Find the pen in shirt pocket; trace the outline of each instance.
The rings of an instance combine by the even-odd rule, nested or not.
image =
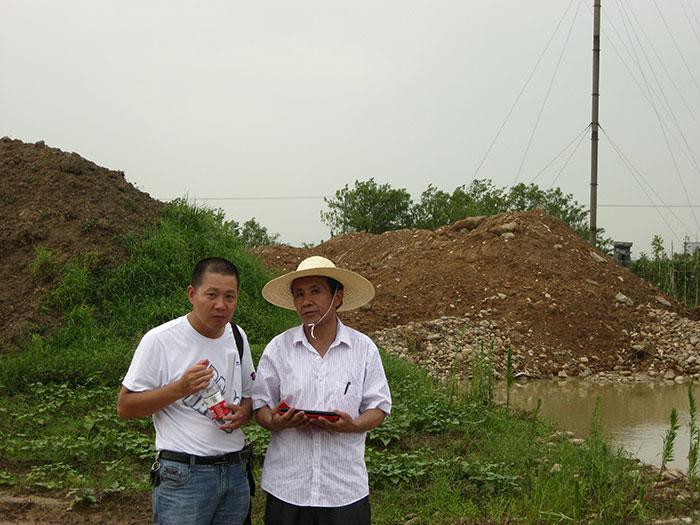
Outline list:
[[[351,383],[352,382],[348,381],[345,387],[344,391],[344,395],[346,395],[349,387],[350,387]]]

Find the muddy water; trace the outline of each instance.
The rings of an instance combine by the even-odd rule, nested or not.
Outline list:
[[[597,396],[601,398],[601,418],[604,434],[612,444],[619,444],[647,464],[660,465],[663,438],[670,425],[669,420],[672,407],[677,409],[681,427],[675,440],[674,459],[668,466],[686,470],[689,441],[688,423],[689,419],[688,384],[680,384],[673,382],[602,384],[570,379],[565,381],[536,381],[514,385],[511,391],[511,404],[526,409],[536,408],[538,398],[542,399],[540,414],[555,421],[559,428],[571,430],[579,437],[585,437],[588,433]],[[696,384],[692,388],[696,401],[700,406],[700,385]],[[499,398],[505,399],[505,385],[498,385]],[[696,416],[700,421],[700,413]]]

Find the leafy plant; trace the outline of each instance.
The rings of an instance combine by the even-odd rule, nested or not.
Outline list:
[[[698,459],[700,448],[700,432],[697,425],[697,405],[694,395],[692,391],[695,377],[690,380],[687,391],[689,402],[689,438],[688,467],[687,474],[691,481],[694,487],[698,482],[697,473]]]
[[[506,399],[506,406],[509,407],[510,405],[510,392],[514,383],[514,379],[512,361],[512,349],[509,347],[507,351],[506,376],[506,392],[507,390]]]
[[[465,461],[461,461],[461,470],[469,481],[477,486],[479,490],[485,490],[489,492],[497,492],[502,493],[510,491],[516,491],[521,489],[520,480],[519,476],[506,474],[508,470],[507,466],[502,463],[496,463],[484,462],[476,460],[471,462]]]
[[[275,307],[263,299],[260,290],[272,276],[253,255],[249,253],[235,233],[234,225],[225,221],[221,212],[196,207],[180,201],[164,206],[160,219],[142,235],[127,235],[123,241],[129,259],[116,267],[107,266],[102,255],[96,252],[77,254],[56,270],[58,282],[48,304],[54,315],[63,317],[62,327],[49,337],[31,334],[21,353],[0,356],[0,392],[7,393],[24,389],[34,381],[54,381],[81,384],[89,377],[107,384],[118,384],[126,371],[138,339],[149,329],[191,310],[186,294],[193,265],[203,257],[216,255],[226,257],[238,266],[240,273],[240,293],[235,319],[242,326],[251,342],[267,342],[276,334],[297,323],[296,313]],[[49,252],[41,251],[41,267],[46,267],[51,258]],[[100,354],[99,359],[94,358],[97,348]]]
[[[137,206],[135,201],[131,196],[125,195],[123,195],[121,200],[123,207],[127,209],[132,211],[136,210]]]
[[[59,262],[50,249],[44,245],[38,245],[36,248],[36,257],[31,267],[34,278],[41,283],[50,283],[58,274],[59,266]]]
[[[656,234],[651,241],[652,249],[652,256],[642,253],[637,260],[632,262],[630,269],[638,276],[644,279],[678,301],[687,304],[690,308],[700,306],[700,250],[695,250],[693,254],[686,252],[668,254],[664,248],[664,240]]]
[[[480,341],[479,352],[472,356],[471,367],[471,380],[467,396],[470,402],[488,405],[492,403],[493,399],[493,390],[494,380],[492,362],[493,349],[494,345],[492,340],[487,354],[484,349],[484,342]]]
[[[660,469],[660,473],[666,469],[666,464],[674,459],[674,444],[679,428],[677,411],[675,407],[672,407],[670,415],[670,426],[663,439],[662,458]]]
[[[72,500],[70,505],[80,504],[84,505],[93,506],[97,505],[98,499],[93,488],[85,487],[76,488],[68,489],[67,496]]]
[[[84,232],[88,232],[94,229],[97,225],[97,220],[94,218],[87,218],[83,220],[82,224],[82,228]]]

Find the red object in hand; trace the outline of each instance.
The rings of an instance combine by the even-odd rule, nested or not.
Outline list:
[[[337,421],[341,418],[337,413],[333,412],[323,411],[309,410],[295,409],[295,412],[303,411],[306,416],[310,418],[323,418],[333,422]],[[286,403],[282,403],[277,411],[281,415],[289,411],[289,407]]]
[[[221,418],[230,413],[230,410],[224,407],[225,401],[221,392],[215,384],[211,383],[200,392],[204,402],[209,409],[215,421],[220,425],[227,423]]]

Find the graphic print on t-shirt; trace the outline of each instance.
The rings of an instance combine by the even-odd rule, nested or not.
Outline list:
[[[202,415],[214,421],[213,415],[203,400],[203,396],[199,393],[195,393],[182,399],[182,403],[186,406],[198,412]],[[225,376],[221,375],[216,367],[211,363],[209,367],[215,372],[211,382],[219,388],[224,396],[226,395],[227,387],[227,382]],[[238,392],[234,390],[233,396],[231,402],[234,404],[240,404],[241,398]],[[240,366],[238,359],[236,359],[236,366]]]

